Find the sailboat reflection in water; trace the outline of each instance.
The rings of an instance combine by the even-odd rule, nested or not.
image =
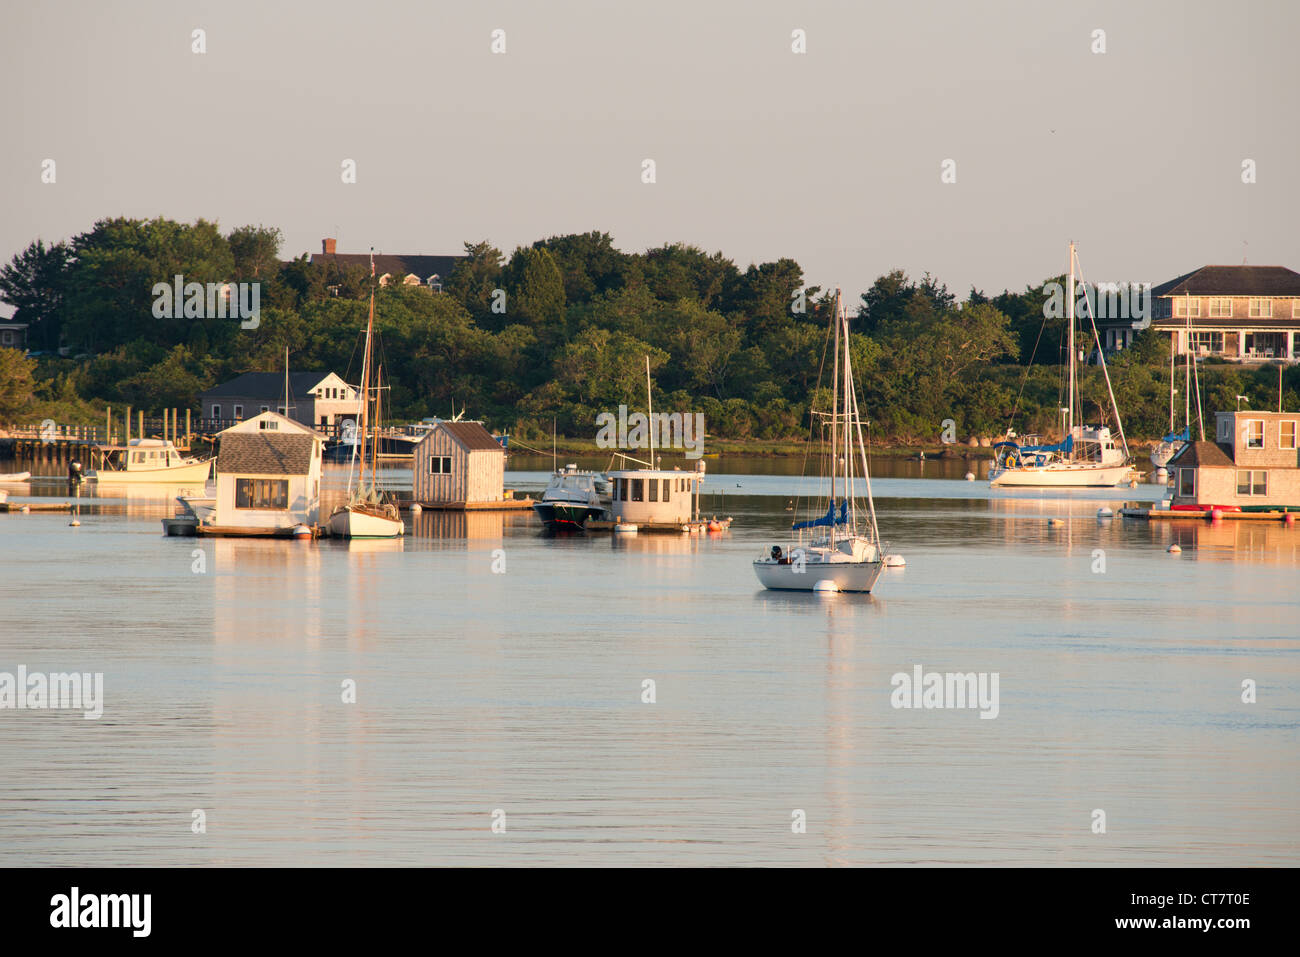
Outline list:
[[[867,458],[851,366],[848,318],[841,292],[837,289],[833,322],[835,357],[833,364],[833,397],[830,412],[813,412],[829,422],[830,441],[826,456],[830,481],[829,498],[820,500],[815,513],[818,517],[793,523],[791,531],[797,535],[786,550],[777,544],[752,564],[759,581],[768,589],[789,590],[870,592],[884,568],[884,548],[880,541],[871,489]],[[803,533],[807,532],[810,540],[805,544]],[[826,502],[823,515],[820,501]]]

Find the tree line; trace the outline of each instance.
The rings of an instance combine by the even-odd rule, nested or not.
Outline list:
[[[486,241],[470,242],[441,292],[393,283],[376,290],[376,326],[390,422],[465,411],[527,441],[550,433],[553,420],[563,435],[591,436],[598,413],[645,402],[645,356],[649,356],[657,409],[702,412],[713,437],[785,439],[806,435],[822,366],[835,290],[805,285],[801,265],[788,257],[742,268],[722,254],[679,242],[635,253],[619,251],[608,233],[593,232],[544,238],[506,255]],[[89,424],[102,420],[105,404],[146,411],[197,407],[200,391],[248,371],[282,371],[286,347],[294,370],[334,371],[355,382],[372,278],[366,268],[301,257],[280,261],[281,231],[248,224],[224,234],[216,223],[113,218],[61,243],[35,241],[0,269],[0,300],[16,307],[15,321],[29,323],[30,357],[0,349],[0,421],[45,416]],[[974,288],[961,300],[928,273],[917,281],[896,269],[879,277],[852,307],[852,354],[864,413],[876,439],[897,442],[935,442],[949,418],[961,436],[1058,429],[1065,322],[1044,318],[1044,285],[987,296]],[[1111,361],[1112,378],[1129,436],[1152,438],[1168,428],[1168,342],[1149,329]],[[260,282],[260,317],[255,329],[227,317],[156,314],[154,287],[179,275],[189,284]],[[1236,394],[1255,395],[1265,408],[1276,402],[1276,372],[1218,365],[1201,370],[1206,411],[1235,407]],[[1087,367],[1082,374],[1083,413],[1091,420],[1113,425],[1100,371]],[[1286,384],[1292,408],[1300,383],[1293,369]]]

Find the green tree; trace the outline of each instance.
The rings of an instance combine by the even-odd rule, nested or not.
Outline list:
[[[32,400],[35,383],[33,374],[37,364],[35,360],[26,357],[18,349],[0,348],[0,421],[13,422],[16,416],[25,411]]]
[[[61,242],[48,246],[38,238],[0,270],[0,300],[16,307],[14,321],[29,324],[30,343],[38,341],[45,350],[56,350],[60,343],[60,329],[66,274],[71,254],[69,247]]]

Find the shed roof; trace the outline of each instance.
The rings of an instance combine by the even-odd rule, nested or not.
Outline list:
[[[1199,467],[1235,467],[1235,462],[1224,447],[1209,441],[1188,442],[1173,457],[1168,464],[1186,468]]]
[[[217,461],[218,474],[303,475],[309,473],[316,436],[308,434],[289,434],[269,432],[249,433],[229,432],[222,435]]]
[[[470,451],[496,451],[504,453],[502,445],[478,422],[441,422],[436,424],[435,429],[443,429],[461,446]]]

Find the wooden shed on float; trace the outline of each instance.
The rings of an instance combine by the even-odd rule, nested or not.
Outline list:
[[[413,449],[413,501],[424,506],[448,508],[499,508],[514,506],[515,500],[506,498],[504,491],[504,471],[505,449],[480,422],[437,422]]]

